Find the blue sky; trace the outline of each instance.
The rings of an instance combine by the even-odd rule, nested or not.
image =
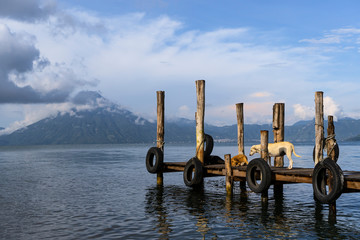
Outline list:
[[[138,0],[129,1],[119,0],[1,0],[0,5],[0,125],[10,131],[48,116],[67,111],[74,107],[71,99],[77,92],[85,90],[98,91],[106,98],[148,119],[155,119],[156,109],[156,90],[166,91],[166,117],[171,118],[183,117],[193,119],[196,109],[195,80],[206,79],[206,122],[218,125],[236,124],[235,104],[243,101],[245,109],[245,122],[250,123],[266,123],[272,121],[272,105],[277,102],[286,102],[286,125],[301,120],[313,119],[314,114],[314,91],[324,91],[325,115],[330,114],[336,118],[349,117],[360,118],[360,108],[356,102],[360,91],[360,26],[360,1],[321,1],[299,0],[238,1]]]

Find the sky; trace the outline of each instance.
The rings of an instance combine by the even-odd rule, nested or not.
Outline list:
[[[0,127],[6,128],[7,133],[52,115],[69,111],[76,106],[72,100],[80,91],[96,91],[109,100],[149,120],[156,120],[156,91],[165,91],[165,114],[168,119],[181,118],[194,119],[196,108],[196,97],[195,80],[206,80],[205,93],[205,122],[220,126],[236,124],[235,103],[244,103],[245,123],[270,123],[272,119],[272,107],[274,103],[285,102],[285,124],[290,125],[301,120],[314,119],[314,95],[316,91],[324,91],[325,116],[332,115],[337,119],[347,117],[360,118],[360,107],[357,101],[360,91],[360,2],[356,0],[339,1],[331,0],[266,0],[226,0],[222,1],[200,0],[175,0],[171,1],[153,0],[0,0]]]

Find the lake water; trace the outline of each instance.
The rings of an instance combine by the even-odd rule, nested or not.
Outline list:
[[[162,187],[156,186],[156,175],[146,172],[145,157],[150,145],[83,145],[73,146],[0,147],[0,239],[264,239],[360,239],[360,193],[342,194],[337,203],[337,218],[329,216],[328,205],[314,203],[311,184],[299,184],[285,185],[283,196],[275,196],[270,187],[268,203],[262,203],[260,195],[252,192],[240,193],[239,182],[235,186],[235,195],[231,198],[226,197],[224,177],[206,178],[203,190],[197,191],[185,186],[180,172],[164,174],[164,183]],[[338,162],[343,170],[360,170],[360,148],[356,145],[340,145],[340,157]],[[165,161],[186,161],[195,155],[194,145],[165,145]],[[296,152],[301,158],[294,157],[294,167],[312,167],[312,145],[295,145]],[[213,155],[236,154],[237,146],[219,146],[215,144]],[[249,145],[244,150],[249,153]],[[287,157],[284,165],[288,164]]]

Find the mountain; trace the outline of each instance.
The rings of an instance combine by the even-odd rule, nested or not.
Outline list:
[[[104,108],[98,108],[93,110],[79,111],[75,113],[58,114],[57,117],[47,118],[12,133],[6,136],[0,136],[0,145],[35,145],[58,144],[84,144],[107,143],[124,143],[147,142],[153,140],[150,136],[149,132],[155,133],[153,125],[145,120],[138,117],[128,111],[124,110]]]
[[[148,121],[117,105],[110,102],[101,96],[98,92],[81,92],[72,100],[74,104],[74,108],[65,113],[60,113],[55,116],[41,120],[24,128],[7,135],[0,136],[0,145],[36,145],[59,144],[100,144],[123,143],[155,143],[156,139],[156,123]],[[165,123],[165,141],[168,143],[184,143],[195,142],[195,121],[181,118],[179,119],[167,120]],[[285,140],[296,143],[305,143],[314,142],[314,120],[310,121],[300,121],[291,126],[285,126]],[[335,122],[336,137],[337,141],[360,140],[360,120],[345,118]],[[205,132],[213,137],[216,142],[231,142],[236,143],[237,139],[237,126],[235,125],[221,127],[205,124]],[[244,138],[246,143],[260,143],[260,130],[269,130],[269,143],[273,140],[272,126],[269,124],[257,125],[259,124],[245,124],[244,129]],[[325,136],[326,132],[327,123],[325,120]]]

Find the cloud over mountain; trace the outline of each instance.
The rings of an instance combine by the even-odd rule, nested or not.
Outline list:
[[[62,64],[53,64],[47,59],[42,57],[39,49],[35,46],[36,38],[30,34],[22,33],[12,33],[6,25],[0,24],[0,103],[43,103],[62,102],[66,101],[71,93],[78,87],[88,85],[95,85],[97,81],[88,81],[80,78],[69,68]]]

